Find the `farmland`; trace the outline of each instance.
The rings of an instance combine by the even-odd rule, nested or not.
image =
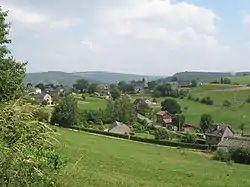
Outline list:
[[[101,136],[92,135],[81,132],[77,132],[66,130],[59,130],[61,146],[61,153],[67,160],[66,166],[61,176],[61,180],[66,186],[77,187],[85,186],[92,187],[115,187],[142,186],[146,187],[163,186],[171,187],[180,186],[205,187],[214,186],[218,187],[223,186],[233,187],[238,186],[244,187],[250,185],[249,172],[249,167],[245,165],[231,164],[213,161],[208,154],[189,150],[158,146],[132,142],[127,140],[119,140]]]

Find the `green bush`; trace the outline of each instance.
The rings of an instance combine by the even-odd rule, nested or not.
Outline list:
[[[181,142],[190,143],[197,143],[196,136],[192,134],[188,134],[184,136],[182,136],[181,141]]]
[[[85,100],[86,98],[86,97],[83,93],[82,95],[82,100]]]
[[[35,121],[30,114],[19,110],[14,111],[11,106],[9,107],[1,108],[0,113],[0,119],[1,123],[0,132],[0,180],[1,187],[19,187],[23,186],[36,187],[47,187],[60,186],[57,175],[62,167],[62,160],[56,149],[55,133],[50,127],[45,124]]]
[[[169,140],[170,139],[170,135],[165,129],[161,128],[157,128],[154,133],[156,141],[157,140]]]
[[[223,106],[226,107],[230,107],[232,105],[230,101],[226,100],[223,102]]]
[[[228,152],[228,151],[220,149],[218,149],[218,150],[214,152],[214,154],[212,158],[214,160],[223,161],[221,162],[226,162],[230,161],[230,156]]]
[[[40,109],[38,109],[33,112],[33,115],[38,121],[43,122],[47,122],[45,123],[49,122],[50,115],[46,110],[42,109],[38,108]]]
[[[250,95],[246,100],[247,103],[250,103]]]
[[[233,148],[229,149],[229,152],[231,160],[233,160],[235,163],[250,164],[250,149],[241,147],[239,148]]]
[[[214,103],[214,101],[209,97],[204,97],[206,98],[202,98],[201,103],[209,105],[213,105]]]

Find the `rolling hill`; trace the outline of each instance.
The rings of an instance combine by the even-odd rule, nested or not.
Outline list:
[[[142,79],[143,77],[147,79],[148,81],[155,80],[161,78],[160,76],[149,76],[145,75],[127,74],[119,73],[103,72],[99,71],[91,72],[79,72],[69,73],[57,71],[49,71],[47,72],[31,73],[27,73],[24,82],[25,84],[30,83],[34,85],[40,83],[48,84],[51,83],[60,85],[61,84],[67,86],[71,86],[79,79],[85,79],[92,83],[102,83],[111,84],[116,83],[120,81],[124,81],[129,82],[129,81]]]

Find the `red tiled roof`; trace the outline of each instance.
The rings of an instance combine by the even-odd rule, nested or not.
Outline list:
[[[160,111],[156,114],[162,116],[163,116],[169,113],[166,111]]]
[[[172,123],[172,118],[167,118],[169,119],[163,119],[164,123],[168,124]]]

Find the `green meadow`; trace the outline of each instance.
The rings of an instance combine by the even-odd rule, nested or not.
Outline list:
[[[250,171],[248,165],[229,164],[221,162],[213,161],[210,154],[190,150],[159,146],[134,142],[127,140],[121,140],[103,136],[92,135],[85,133],[59,129],[61,150],[62,155],[66,158],[66,165],[61,175],[61,180],[65,186],[74,187],[154,187],[175,187],[179,186],[192,187],[234,187],[238,186],[242,187],[246,187],[250,186],[250,181],[249,177]]]

